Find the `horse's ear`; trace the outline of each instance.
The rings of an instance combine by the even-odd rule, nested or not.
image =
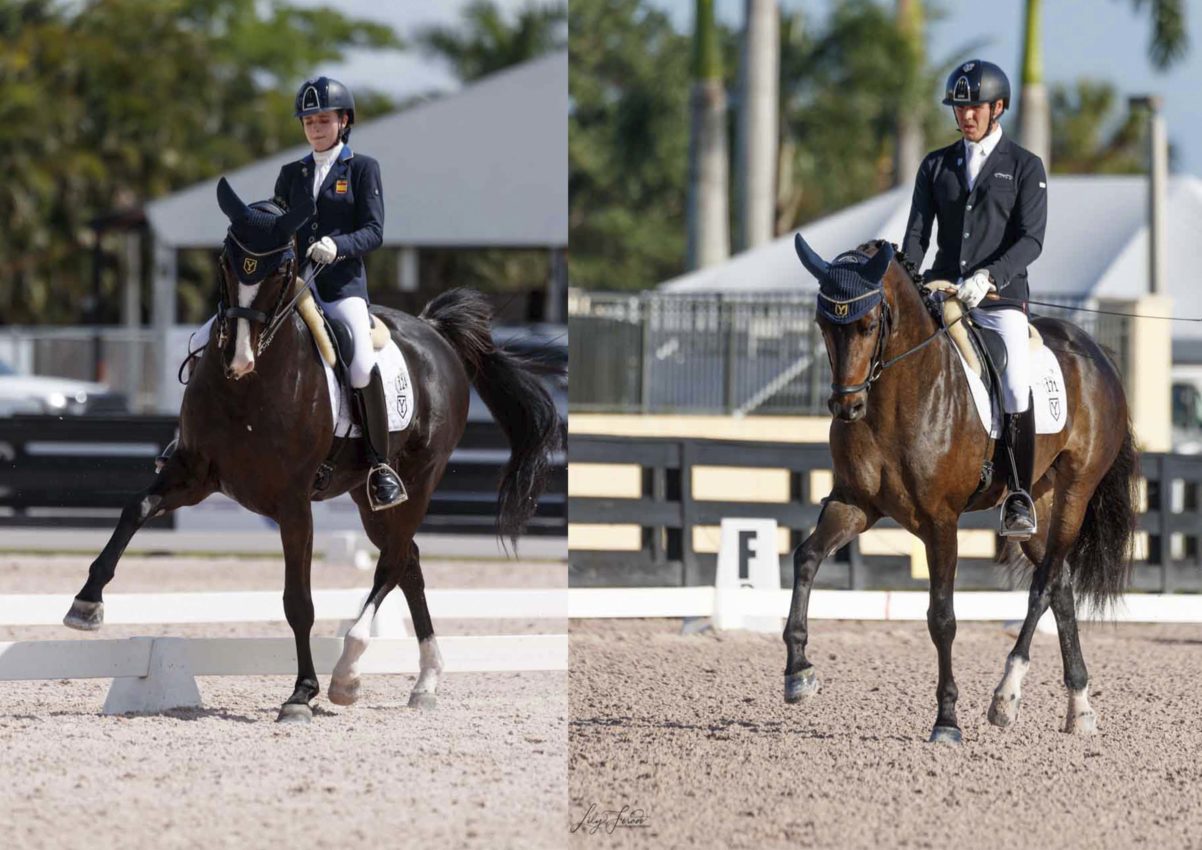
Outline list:
[[[826,276],[828,269],[828,264],[805,242],[800,233],[796,233],[794,242],[796,251],[803,265],[816,279],[821,280]]]
[[[891,243],[883,242],[878,250],[865,265],[861,273],[863,277],[874,282],[878,282],[882,280],[894,255],[894,250]]]
[[[220,209],[233,224],[247,217],[250,212],[249,208],[245,205],[232,188],[224,176],[217,185],[217,197]]]
[[[276,234],[281,239],[289,237],[315,212],[315,203],[309,187],[305,185],[307,181],[295,181],[288,202],[289,210],[277,219],[274,226]]]

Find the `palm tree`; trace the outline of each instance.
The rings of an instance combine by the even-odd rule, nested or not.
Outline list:
[[[696,0],[696,16],[693,53],[689,165],[687,268],[693,269],[715,264],[729,256],[728,164],[727,139],[727,102],[722,70],[713,0]]]
[[[524,7],[511,23],[492,0],[475,0],[464,9],[462,23],[449,27],[429,27],[418,31],[415,41],[426,53],[443,59],[450,64],[461,81],[468,82],[552,51],[565,49],[567,9],[563,2],[546,5],[532,3]]]
[[[1048,129],[1051,123],[1048,101],[1043,85],[1040,39],[1040,0],[1026,0],[1026,25],[1022,81],[1023,87],[1020,114],[1020,143],[1038,153],[1050,155],[1050,139]],[[1187,54],[1189,43],[1186,18],[1186,0],[1130,0],[1137,10],[1149,9],[1153,25],[1153,31],[1147,49],[1149,57],[1156,69],[1164,71]],[[1043,153],[1027,143],[1028,137],[1037,142],[1041,127],[1044,135]]]
[[[744,250],[769,241],[774,235],[775,176],[778,145],[779,85],[780,61],[779,14],[777,0],[745,0],[745,25],[743,41],[736,165],[737,235],[739,248]]]
[[[1041,0],[1026,0],[1026,21],[1021,82],[1021,106],[1018,117],[1018,135],[1020,144],[1040,157],[1047,170],[1051,171],[1051,117],[1047,93],[1043,80],[1041,47]]]
[[[900,108],[897,123],[897,141],[894,172],[894,186],[907,184],[914,179],[925,151],[922,115],[918,111]],[[920,70],[924,64],[924,41],[923,37],[924,15],[922,0],[896,0],[896,18],[899,31],[910,53],[911,66]]]

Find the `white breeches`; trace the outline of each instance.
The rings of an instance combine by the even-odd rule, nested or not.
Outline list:
[[[362,389],[368,385],[371,373],[376,364],[376,356],[372,345],[370,332],[371,326],[367,302],[361,297],[348,297],[325,303],[317,296],[322,308],[328,316],[346,322],[350,328],[353,341],[353,354],[350,365],[350,374],[352,386],[357,389]]]
[[[328,302],[321,301],[315,293],[323,310],[332,318],[336,318],[347,323],[351,330],[353,342],[353,354],[350,365],[350,374],[352,386],[358,390],[368,386],[372,369],[376,364],[376,356],[371,342],[369,313],[366,301],[359,297],[350,297]],[[190,338],[189,351],[202,349],[207,345],[216,316],[212,316]]]
[[[1030,381],[1030,348],[1028,319],[1024,312],[1018,309],[973,309],[970,313],[971,321],[980,326],[1000,333],[1006,349],[1008,364],[1002,377],[1003,385],[1003,405],[1006,413],[1021,413],[1027,410],[1029,403]]]

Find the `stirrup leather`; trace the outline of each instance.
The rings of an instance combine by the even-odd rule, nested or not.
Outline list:
[[[408,500],[408,494],[402,480],[388,464],[381,462],[372,467],[368,475],[365,486],[367,498],[372,510],[377,511],[384,510],[402,504]],[[377,502],[375,495],[375,486],[376,476],[384,474],[391,476],[396,482],[399,492],[396,498],[388,502]]]

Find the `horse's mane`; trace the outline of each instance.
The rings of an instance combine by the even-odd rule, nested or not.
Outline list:
[[[887,243],[883,238],[862,243],[855,250],[861,253],[865,253],[866,249],[873,248],[879,250],[887,244],[891,244],[894,252],[894,259],[897,263],[906,273],[910,281],[914,286],[927,310],[935,321],[942,326],[943,322],[943,316],[941,307],[928,290],[924,287],[921,273],[916,263],[904,253],[896,243]]]

